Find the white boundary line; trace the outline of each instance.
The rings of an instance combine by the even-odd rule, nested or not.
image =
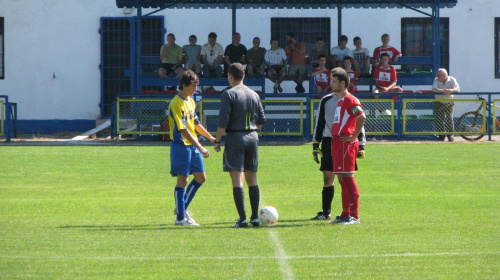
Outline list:
[[[393,253],[383,254],[363,254],[341,255],[332,255],[318,256],[314,255],[294,256],[288,256],[283,252],[284,256],[277,253],[273,256],[203,256],[181,257],[182,256],[160,257],[82,257],[60,256],[32,256],[0,255],[0,259],[55,259],[62,260],[66,259],[71,260],[96,260],[123,261],[146,260],[156,260],[154,261],[163,260],[231,260],[238,259],[242,260],[253,259],[267,259],[271,260],[275,259],[279,260],[281,259],[285,260],[308,259],[327,259],[350,258],[385,258],[392,257],[396,258],[405,257],[417,257],[440,256],[458,256],[481,255],[500,255],[500,251],[493,252],[452,252],[430,253],[403,253],[397,254]],[[284,279],[288,272],[283,275]]]
[[[287,255],[285,250],[280,241],[278,235],[275,228],[269,227],[268,230],[270,238],[274,246],[275,258],[278,262],[281,271],[282,279],[292,280],[295,278],[292,269],[287,260],[291,257]],[[260,205],[266,205],[262,197],[262,192],[260,192],[261,201],[260,199]]]

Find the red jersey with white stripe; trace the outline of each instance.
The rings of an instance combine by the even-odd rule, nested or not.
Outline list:
[[[324,68],[322,72],[315,75],[315,84],[323,88],[329,86],[330,74],[330,69],[326,68]],[[313,72],[319,71],[321,69],[317,68],[313,68]]]
[[[389,65],[389,67],[387,68],[380,67],[376,68],[373,75],[373,79],[377,80],[380,86],[384,87],[388,87],[389,86],[395,81],[397,81],[397,76],[396,69],[393,67]]]
[[[349,74],[350,78],[350,82],[348,90],[350,93],[354,93],[357,92],[357,88],[356,83],[359,78],[359,74],[355,71],[351,69],[350,71],[345,71]]]
[[[353,135],[356,128],[356,123],[357,119],[360,115],[364,114],[362,107],[358,99],[349,93],[338,101],[334,118],[332,125],[332,136],[337,137],[341,135]],[[358,138],[354,141],[357,142]]]
[[[378,61],[380,61],[380,55],[384,53],[387,53],[389,56],[389,61],[393,61],[394,57],[402,54],[400,51],[393,47],[389,46],[387,48],[383,48],[382,46],[375,48],[373,55],[373,60]]]

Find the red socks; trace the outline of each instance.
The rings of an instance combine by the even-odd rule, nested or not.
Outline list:
[[[351,216],[359,220],[359,215],[358,211],[359,207],[359,192],[354,177],[344,177],[341,182],[342,192],[342,203],[343,211],[341,215],[344,218]]]

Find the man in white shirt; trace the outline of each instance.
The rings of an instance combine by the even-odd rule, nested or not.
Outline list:
[[[223,60],[224,51],[222,46],[218,43],[216,41],[217,36],[215,32],[211,32],[208,36],[208,43],[204,44],[201,51],[201,55],[202,63],[204,64],[203,69],[203,73],[204,77],[209,78],[221,78],[222,74],[222,69],[221,64]]]
[[[434,107],[436,118],[436,128],[438,133],[450,132],[454,132],[453,110],[454,106],[453,97],[453,93],[460,92],[460,88],[459,85],[454,77],[449,76],[447,70],[443,68],[439,68],[437,72],[437,76],[433,82],[432,91],[440,94],[436,94],[435,97],[439,101],[434,102]],[[454,137],[452,134],[448,134],[447,137],[450,142],[454,141]],[[439,140],[444,141],[446,135],[439,135]]]
[[[330,53],[331,55],[331,59],[334,66],[335,67],[342,67],[343,59],[346,56],[353,57],[353,53],[350,49],[346,47],[348,41],[348,37],[344,35],[341,35],[339,39],[339,45],[332,48]]]
[[[267,50],[264,57],[267,69],[266,72],[269,79],[274,83],[273,92],[276,94],[279,90],[280,94],[283,90],[280,85],[285,78],[286,74],[286,66],[288,63],[286,54],[283,48],[278,47],[279,42],[277,38],[273,38],[271,41],[271,49]]]

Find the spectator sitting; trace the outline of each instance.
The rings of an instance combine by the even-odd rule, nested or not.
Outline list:
[[[274,83],[273,92],[276,94],[279,90],[280,94],[283,90],[280,84],[285,79],[286,73],[287,57],[284,50],[282,48],[278,47],[279,43],[277,38],[272,38],[270,44],[271,42],[271,49],[267,50],[265,54],[265,62],[267,67],[266,69],[267,73],[267,77]]]
[[[352,58],[348,56],[345,56],[343,60],[344,67],[345,71],[349,74],[350,80],[348,90],[350,93],[354,93],[357,92],[357,88],[356,84],[358,79],[359,79],[359,73],[352,69]]]
[[[253,47],[247,50],[247,78],[254,78],[254,74],[257,77],[262,77],[263,73],[263,69],[264,67],[263,62],[264,56],[266,52],[265,48],[260,47],[260,38],[256,36],[253,40]]]
[[[390,36],[388,34],[384,34],[381,36],[382,46],[375,48],[374,52],[373,53],[373,69],[380,66],[381,62],[381,54],[386,53],[387,53],[389,58],[389,62],[394,60],[394,62],[398,61],[398,58],[402,56],[401,52],[395,48],[389,45],[390,40]]]
[[[195,72],[200,77],[201,69],[200,56],[202,47],[201,46],[196,44],[197,42],[197,38],[195,35],[191,35],[190,37],[189,35],[189,44],[183,46],[182,49],[184,53],[184,59],[186,64],[185,67],[186,70],[191,70]]]
[[[160,56],[162,63],[158,71],[159,76],[162,78],[167,78],[172,75],[178,78],[183,75],[182,61],[183,55],[182,48],[175,44],[175,35],[170,32],[167,36],[167,44],[163,45],[160,50]],[[172,88],[175,90],[175,87]]]
[[[203,64],[203,74],[205,78],[222,78],[222,67],[221,65],[223,57],[223,52],[224,54],[223,48],[220,44],[216,42],[217,36],[216,32],[211,32],[208,36],[208,43],[204,44],[201,51],[201,57]]]
[[[333,67],[342,67],[342,62],[344,57],[346,56],[353,57],[353,53],[350,49],[346,47],[348,41],[348,37],[344,35],[341,35],[339,39],[339,45],[332,48],[330,54],[331,54],[331,58],[333,65]]]
[[[320,54],[318,58],[319,63],[318,67],[314,67],[313,70],[312,75],[314,76],[315,84],[315,92],[318,93],[328,93],[331,91],[329,77],[330,79],[330,71],[331,70],[326,67],[326,61],[327,63],[326,57],[324,54]]]
[[[243,44],[240,44],[241,39],[241,35],[238,33],[234,33],[232,37],[232,44],[228,45],[225,50],[224,55],[224,77],[227,77],[228,70],[230,65],[233,63],[238,63],[245,64],[245,60],[247,49]]]
[[[380,66],[375,69],[373,77],[376,87],[374,91],[375,95],[374,94],[374,99],[378,99],[379,97],[378,93],[400,93],[404,91],[401,87],[397,87],[397,76],[396,69],[389,64],[389,56],[386,52],[380,55]],[[390,115],[391,114],[390,110],[385,110],[386,115]],[[383,111],[379,110],[381,112]]]
[[[367,76],[369,75],[370,67],[370,53],[368,49],[366,48],[362,48],[362,42],[361,38],[357,36],[357,37],[354,38],[354,44],[356,48],[352,51],[354,60],[353,63],[358,66],[359,72],[357,72],[361,75]]]
[[[302,84],[305,79],[307,78],[308,68],[305,57],[306,51],[305,43],[297,42],[293,33],[289,33],[286,37],[288,45],[285,48],[285,52],[287,56],[290,63],[289,73],[290,77],[297,85],[295,89],[297,93],[305,93],[305,89]]]
[[[318,67],[319,65],[319,55],[323,54],[327,59],[327,68],[331,63],[329,57],[328,50],[324,49],[324,38],[322,37],[318,37],[317,36],[315,49],[313,49],[311,53],[313,60],[312,66],[314,67]]]

